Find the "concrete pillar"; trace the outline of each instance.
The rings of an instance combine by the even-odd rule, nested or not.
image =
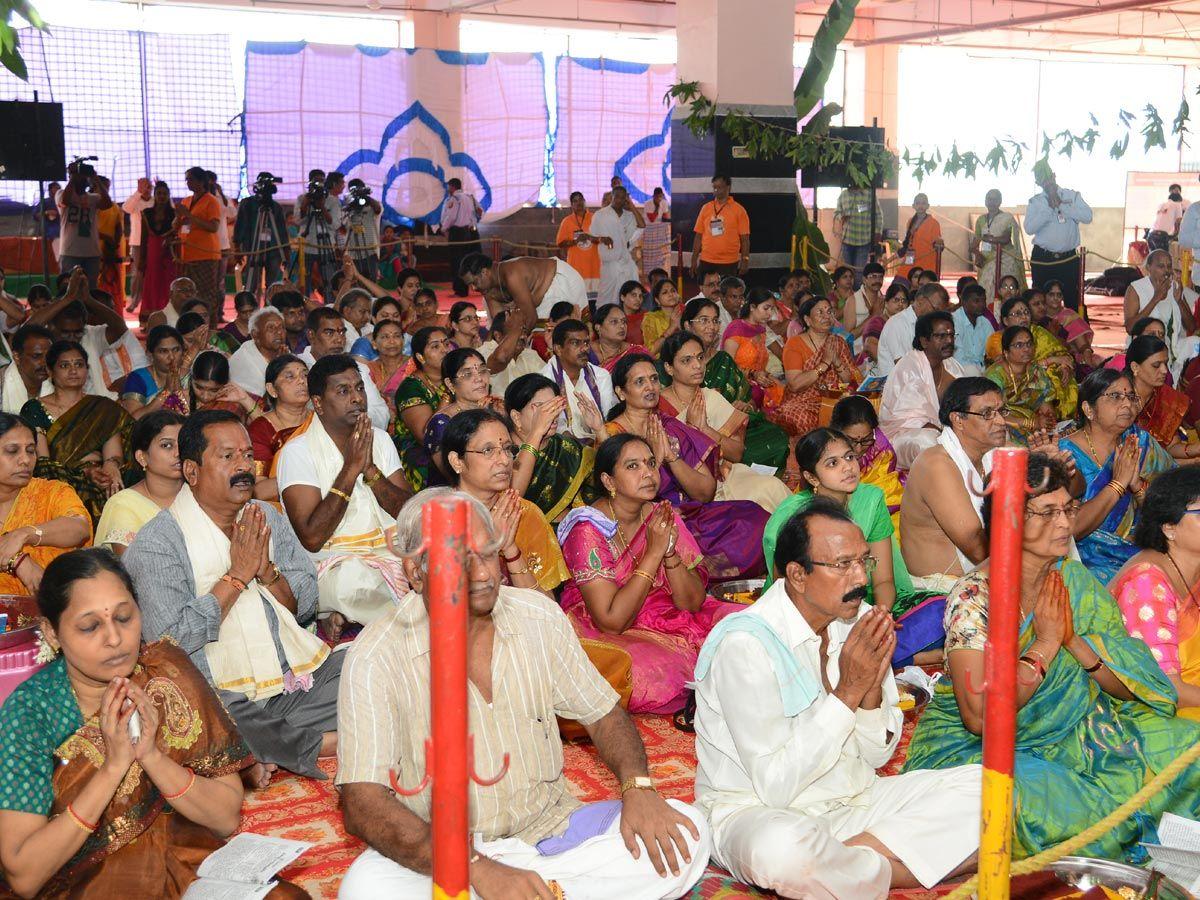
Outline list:
[[[433,11],[414,10],[410,12],[414,26],[414,48],[456,51],[460,49],[459,35],[460,15]]]
[[[883,129],[890,146],[895,148],[899,133],[897,93],[899,45],[873,45],[865,49],[865,76],[862,92],[864,113],[861,120],[864,125],[871,125],[874,121]],[[894,182],[876,191],[887,228],[900,228],[897,190]],[[909,206],[904,221],[912,214]],[[908,197],[903,202],[911,203],[912,198]]]
[[[680,81],[699,81],[705,94],[718,102],[716,133],[698,139],[682,123],[682,112],[678,110],[672,126],[672,214],[676,234],[682,234],[685,251],[690,254],[694,222],[702,205],[711,198],[711,177],[718,172],[727,174],[733,179],[732,194],[747,209],[751,224],[751,282],[773,286],[779,274],[789,266],[791,228],[796,212],[795,168],[789,159],[749,160],[720,127],[721,111],[734,107],[767,119],[785,128],[794,129],[792,46],[795,27],[795,0],[755,0],[751,6],[743,0],[690,0],[676,5],[677,73]]]

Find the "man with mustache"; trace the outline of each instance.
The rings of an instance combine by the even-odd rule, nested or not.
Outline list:
[[[386,534],[394,527],[394,517],[413,494],[401,470],[399,455],[387,433],[373,425],[367,414],[368,401],[358,362],[348,354],[334,354],[319,358],[308,373],[308,388],[315,415],[306,430],[289,440],[280,452],[277,477],[284,508],[299,539],[318,567],[318,615],[328,636],[336,640],[347,622],[367,624],[380,617],[410,590],[399,561],[387,548]]]
[[[589,423],[598,411],[602,420],[616,403],[611,374],[601,367],[589,362],[590,339],[588,327],[579,319],[567,318],[556,324],[551,335],[552,356],[540,373],[556,382],[569,404],[557,421],[559,433],[569,432],[582,441],[591,442],[596,434]]]
[[[184,483],[174,502],[143,527],[122,557],[139,596],[146,642],[169,637],[182,647],[215,688],[260,765],[248,770],[250,787],[264,787],[277,767],[324,780],[316,760],[336,752],[337,696],[343,653],[332,653],[322,640],[302,627],[313,619],[317,606],[316,568],[284,517],[268,504],[252,500],[255,465],[250,437],[238,418],[228,411],[208,410],[192,413],[179,432],[178,445]]]
[[[54,338],[48,328],[38,325],[24,325],[16,331],[11,340],[14,361],[0,371],[0,410],[18,416],[22,407],[29,399],[49,393],[52,389],[46,357]]]
[[[862,603],[875,563],[861,531],[841,507],[819,498],[785,524],[778,537],[773,564],[780,577],[754,605],[723,620],[713,629],[700,653],[696,671],[697,803],[713,828],[714,857],[740,880],[772,889],[784,897],[839,898],[884,898],[890,889],[933,885],[976,866],[981,769],[976,765],[881,778],[875,771],[894,755],[904,721],[890,663],[896,643],[894,622],[886,611]]]
[[[330,355],[345,354],[347,349],[347,323],[338,311],[329,307],[321,306],[308,312],[306,326],[310,345],[297,355],[311,369],[318,360]],[[357,365],[364,387],[366,405],[365,411],[376,428],[384,429],[388,426],[390,415],[387,405],[371,377],[366,364],[360,361]]]
[[[363,631],[349,651],[339,709],[340,746],[338,775],[347,832],[369,844],[340,884],[341,900],[420,897],[431,892],[431,795],[428,787],[413,796],[397,796],[391,778],[410,789],[424,778],[429,733],[430,673],[427,564],[421,520],[423,504],[455,499],[469,504],[467,624],[468,714],[476,770],[483,779],[496,776],[508,758],[511,767],[495,785],[470,784],[470,880],[472,895],[495,900],[549,900],[553,897],[587,897],[596,900],[665,900],[684,896],[702,875],[711,849],[707,829],[695,808],[659,796],[649,775],[643,742],[616,694],[588,660],[566,616],[555,603],[537,591],[502,585],[499,549],[505,541],[482,502],[465,493],[434,487],[418,494],[397,517],[396,548],[413,589],[400,603]],[[581,722],[621,787],[621,799],[581,805],[566,783],[556,715]]]

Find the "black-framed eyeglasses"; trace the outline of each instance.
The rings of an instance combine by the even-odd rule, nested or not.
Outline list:
[[[860,558],[830,562],[810,560],[811,564],[834,570],[839,574],[844,576],[857,566],[861,567],[866,576],[870,577],[875,569],[878,561],[875,556],[869,554]]]
[[[877,442],[874,433],[866,437],[858,439],[846,437],[851,446],[863,451],[867,450]]]
[[[476,450],[467,448],[464,452],[470,454],[477,454],[482,456],[489,461],[496,459],[500,453],[506,453],[511,457],[515,459],[519,453],[519,447],[514,444],[508,444],[503,446],[489,445],[481,449]]]

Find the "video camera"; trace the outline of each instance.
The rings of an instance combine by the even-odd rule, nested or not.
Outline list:
[[[264,200],[268,199],[274,195],[277,191],[276,185],[282,182],[283,179],[272,175],[270,172],[261,172],[252,186],[252,191],[254,195]]]
[[[91,156],[80,156],[74,157],[68,168],[69,174],[88,180],[95,177],[97,173],[94,167],[88,162],[98,161],[98,156],[93,155]]]
[[[326,187],[323,179],[315,178],[309,181],[305,194],[308,199],[310,208],[314,208],[323,207],[329,193]]]
[[[348,184],[348,192],[349,196],[346,202],[346,208],[360,210],[369,206],[369,198],[371,194],[371,189],[360,179],[351,179]]]

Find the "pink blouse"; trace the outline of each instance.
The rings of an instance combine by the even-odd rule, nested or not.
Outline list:
[[[1129,634],[1144,641],[1165,675],[1179,675],[1181,671],[1179,652],[1179,612],[1180,602],[1169,579],[1161,569],[1150,563],[1142,563],[1130,569],[1109,587],[1116,598]]]

